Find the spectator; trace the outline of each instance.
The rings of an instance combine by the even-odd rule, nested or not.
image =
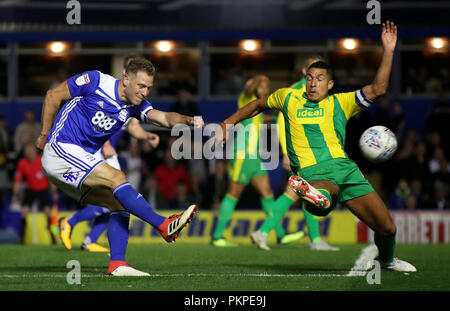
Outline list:
[[[177,163],[177,162],[173,157],[169,148],[166,153],[165,152],[164,163],[157,166],[155,173],[156,178],[166,200],[173,199],[176,195],[176,186],[179,181],[184,182],[189,192],[189,180],[187,172],[184,166]]]
[[[167,208],[166,200],[165,200],[164,196],[159,187],[158,182],[154,174],[150,174],[145,181],[143,188],[141,192],[144,197],[149,203],[152,208],[156,210],[163,210]]]
[[[432,175],[440,170],[440,162],[443,160],[445,160],[445,155],[443,150],[441,147],[437,147],[434,149],[433,156],[429,162],[429,171]]]
[[[391,123],[391,127],[390,129],[395,133],[398,138],[401,138],[404,134],[404,133],[406,126],[406,122],[405,117],[403,111],[403,107],[401,103],[397,101],[396,100],[393,104],[392,108]]]
[[[450,167],[447,160],[444,158],[440,158],[438,161],[438,170],[431,174],[431,178],[430,178],[433,185],[437,180],[439,180],[445,184],[448,185],[450,184]]]
[[[139,145],[136,141],[132,140],[131,144],[129,146],[129,151],[125,154],[126,166],[126,171],[125,169],[127,179],[130,184],[136,189],[140,189],[141,184],[142,172],[142,160],[139,153],[140,149]]]
[[[430,206],[434,209],[441,210],[450,210],[450,204],[448,196],[448,184],[446,184],[440,180],[437,180],[434,184],[434,205]]]
[[[14,151],[18,154],[22,152],[26,144],[34,143],[39,136],[40,135],[41,127],[40,123],[36,121],[35,111],[31,110],[27,110],[25,113],[25,121],[19,124],[15,130],[14,139]]]
[[[433,156],[436,148],[442,148],[441,141],[442,143],[441,135],[440,133],[436,131],[431,131],[433,132],[426,133],[426,139],[427,149],[428,151],[433,153]]]
[[[175,112],[177,112],[181,114],[190,116],[194,116],[198,115],[198,111],[195,103],[191,100],[190,99],[190,94],[187,90],[183,88],[178,91],[177,101],[174,103],[171,110]]]
[[[410,195],[411,191],[406,180],[402,178],[398,183],[397,187],[392,195],[390,196],[389,201],[389,209],[394,210],[403,210],[405,207],[406,198]]]
[[[42,172],[41,159],[41,155],[38,155],[36,149],[33,144],[30,144],[25,147],[25,157],[19,160],[14,181],[12,203],[18,203],[21,185],[21,183],[25,178],[26,182],[26,188],[21,202],[22,206],[21,236],[23,243],[25,237],[26,219],[34,202],[37,202],[39,207],[43,208],[44,212],[47,217],[47,228],[51,237],[53,244],[57,243],[55,237],[51,234],[50,229],[51,207],[52,203],[50,199],[49,187],[50,185],[47,179]]]
[[[411,195],[407,197],[405,201],[405,209],[409,211],[415,211],[417,208],[417,201],[415,196],[413,195]]]
[[[417,179],[421,180],[425,182],[429,179],[429,174],[428,163],[426,157],[427,150],[425,142],[418,142],[414,149],[414,155],[410,160],[408,164],[409,169],[408,172],[408,179]]]
[[[183,210],[187,207],[191,205],[195,202],[193,197],[188,193],[188,189],[186,184],[182,181],[178,181],[176,185],[175,192],[176,193],[174,198],[172,198],[169,202],[169,208],[175,210]]]
[[[415,179],[410,182],[411,187],[410,185],[411,192],[410,196],[413,196],[415,200],[415,206],[420,209],[425,208],[426,204],[422,191],[423,187],[422,183],[420,179]],[[409,204],[412,204],[411,201]],[[407,204],[408,205],[408,201]]]

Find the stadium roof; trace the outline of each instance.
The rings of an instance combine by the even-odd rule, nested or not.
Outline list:
[[[102,31],[106,30],[121,31],[228,31],[273,30],[330,29],[354,29],[369,28],[365,18],[370,9],[365,8],[368,1],[356,0],[193,0],[131,0],[127,1],[109,0],[81,0],[81,25],[67,25],[66,16],[70,9],[65,8],[68,1],[8,0],[0,0],[0,32],[52,31]],[[391,19],[404,29],[408,27],[415,28],[449,28],[450,2],[446,0],[436,1],[409,0],[407,1],[381,1],[381,20]]]

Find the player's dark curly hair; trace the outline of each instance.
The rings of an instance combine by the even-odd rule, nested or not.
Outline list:
[[[153,64],[148,60],[144,58],[133,58],[128,64],[126,67],[125,71],[127,75],[132,74],[137,74],[137,72],[142,71],[146,73],[150,76],[155,76],[156,70]]]
[[[308,67],[308,70],[312,68],[316,68],[323,69],[327,70],[327,73],[330,79],[333,79],[333,73],[331,68],[326,62],[322,61],[318,61],[316,62],[315,62]]]

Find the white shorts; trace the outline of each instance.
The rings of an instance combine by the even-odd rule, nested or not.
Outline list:
[[[42,169],[46,177],[56,186],[78,202],[81,205],[83,205],[83,201],[92,188],[83,185],[83,182],[93,169],[105,160],[97,154],[92,154],[86,151],[77,145],[65,143],[55,142],[52,144],[46,143],[42,157]]]
[[[117,154],[105,159],[103,154],[102,152],[102,148],[98,150],[95,155],[102,159],[104,159],[107,164],[118,170],[121,170],[120,164],[118,159],[118,155]]]

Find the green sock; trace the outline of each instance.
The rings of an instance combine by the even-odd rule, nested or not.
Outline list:
[[[268,216],[274,215],[273,214],[272,210],[273,210],[275,206],[275,201],[273,195],[270,196],[265,198],[261,198],[261,200],[262,206],[267,215]],[[279,238],[283,237],[286,233],[280,221],[275,225],[275,229],[276,235]]]
[[[219,217],[215,230],[213,234],[213,239],[218,239],[223,237],[223,235],[228,223],[229,222],[234,211],[235,207],[237,203],[237,199],[228,194],[227,194],[223,200],[220,207]]]
[[[323,189],[316,189],[329,199],[330,203],[330,207],[333,203],[333,202],[332,198],[330,194],[327,190]]]
[[[320,239],[319,226],[319,222],[318,217],[308,212],[305,208],[305,202],[302,203],[305,219],[306,225],[308,229],[308,231],[309,237],[311,242],[314,243],[318,242]]]
[[[374,240],[379,252],[379,260],[383,262],[384,263],[390,263],[393,261],[394,257],[394,253],[396,242],[395,236],[391,237],[385,237],[381,236],[376,233],[375,232]]]
[[[261,229],[258,230],[267,235],[277,224],[279,224],[282,218],[291,205],[295,202],[295,199],[291,198],[285,193],[283,193],[275,202],[272,210],[273,214],[268,217],[264,222],[260,228]]]

